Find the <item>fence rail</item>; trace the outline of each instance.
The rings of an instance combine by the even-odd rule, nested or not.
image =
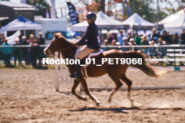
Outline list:
[[[173,45],[140,45],[126,46],[121,45],[119,46],[103,46],[103,45],[100,47],[105,48],[128,48],[132,47],[141,48],[146,48],[144,47],[148,48],[146,47],[150,48],[155,47],[153,48],[160,47],[165,47],[178,48],[179,47],[180,48],[184,47],[185,49],[185,45],[171,44]],[[4,46],[0,45],[0,47],[34,47],[30,45],[12,45]],[[46,47],[49,45],[41,45],[38,47]]]

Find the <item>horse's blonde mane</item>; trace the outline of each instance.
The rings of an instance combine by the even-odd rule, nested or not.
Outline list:
[[[71,42],[66,39],[61,33],[55,33],[55,38],[57,39],[61,39],[71,44],[75,44],[75,42]]]

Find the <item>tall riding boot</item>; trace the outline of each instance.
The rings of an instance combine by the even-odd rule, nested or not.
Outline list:
[[[76,71],[73,73],[75,74],[69,75],[71,78],[76,78],[74,79],[79,80],[83,78],[83,77],[80,64],[77,64],[76,67]],[[82,63],[82,60],[79,62]]]

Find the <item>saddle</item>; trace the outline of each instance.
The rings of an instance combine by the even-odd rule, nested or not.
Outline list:
[[[103,53],[103,49],[99,49],[95,50],[95,51],[91,53],[80,61],[82,61],[81,67],[82,65],[81,69],[82,67],[82,73],[85,78],[89,77],[88,76],[86,68],[89,64],[85,64],[85,60],[88,58],[89,59],[93,57],[97,57]],[[78,51],[78,50],[77,49],[77,51]]]

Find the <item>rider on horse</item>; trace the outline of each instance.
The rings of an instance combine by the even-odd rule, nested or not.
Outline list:
[[[75,44],[74,44],[74,46],[82,46],[80,49],[80,50],[77,51],[75,55],[75,59],[80,59],[81,62],[82,64],[82,59],[85,58],[88,55],[96,50],[100,49],[101,46],[100,46],[99,34],[98,34],[98,28],[97,25],[95,24],[95,20],[96,20],[96,14],[93,13],[90,13],[86,16],[86,19],[88,23],[90,25],[87,27],[86,33],[84,34],[84,36],[81,38],[81,40]],[[71,75],[71,77],[76,78],[76,80],[81,80],[82,77],[84,76],[82,75],[81,68],[80,64],[76,65],[76,72],[74,73],[74,75]],[[83,44],[84,46],[82,46]]]

